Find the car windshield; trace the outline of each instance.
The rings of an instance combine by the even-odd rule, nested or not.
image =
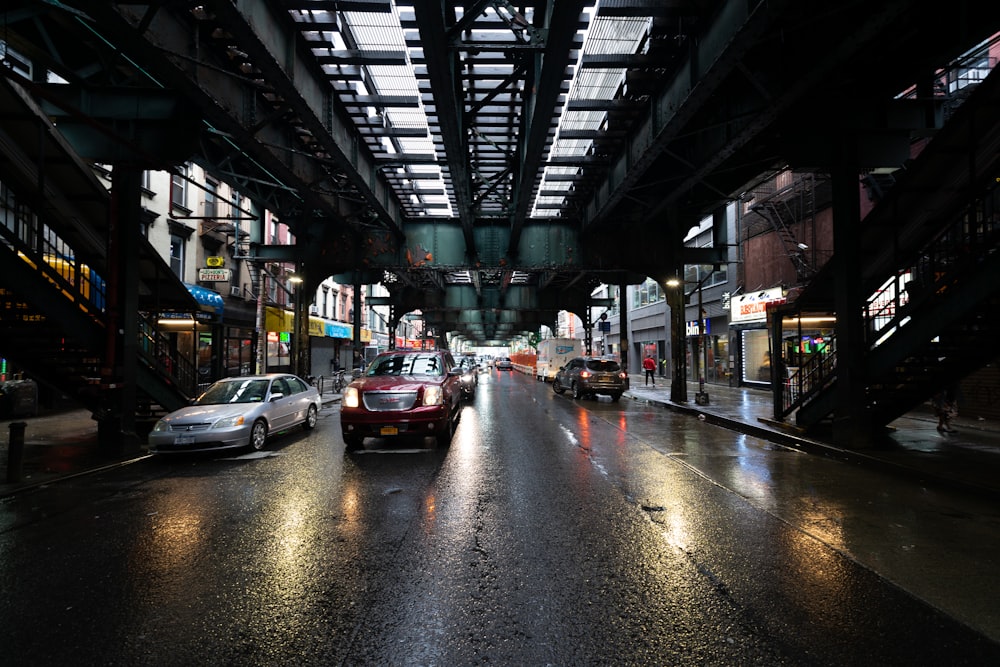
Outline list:
[[[393,355],[377,358],[369,367],[366,373],[367,376],[408,375],[426,375],[439,376],[444,374],[444,368],[438,356],[427,354],[403,354],[401,355]]]
[[[230,381],[218,382],[212,385],[196,400],[197,405],[241,403],[251,403],[264,401],[268,387],[269,381],[265,379],[247,379],[242,381]]]
[[[597,372],[616,372],[620,370],[620,366],[617,361],[593,359],[587,361],[587,369]]]

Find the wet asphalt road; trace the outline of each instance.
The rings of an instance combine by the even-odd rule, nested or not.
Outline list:
[[[783,448],[638,402],[576,401],[515,372],[484,374],[476,400],[466,407],[451,448],[369,441],[366,451],[345,457],[336,407],[325,412],[316,431],[286,433],[260,455],[157,459],[45,487],[0,503],[0,643],[4,664],[212,665],[913,665],[1000,664],[997,606],[1000,509]]]

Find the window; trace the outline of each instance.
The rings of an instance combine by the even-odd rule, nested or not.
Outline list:
[[[237,243],[240,239],[240,232],[242,229],[243,218],[246,214],[241,210],[244,202],[240,193],[233,190],[231,195],[232,201],[232,213],[234,226],[236,230],[236,235]]]
[[[174,274],[179,278],[183,279],[184,275],[184,265],[186,238],[176,234],[170,234],[170,255],[169,259],[170,267]]]
[[[218,182],[211,179],[207,179],[205,185],[205,194],[204,211],[203,215],[207,218],[216,218],[218,214],[217,198]]]
[[[171,206],[175,208],[187,209],[187,190],[188,186],[187,177],[187,165],[183,165],[178,168],[177,173],[173,173],[171,177]]]
[[[728,279],[727,265],[721,264],[719,270],[714,271],[712,265],[686,265],[685,270],[685,281],[689,289],[701,283],[704,288],[726,283]],[[708,227],[686,242],[687,247],[703,248],[712,247],[713,241],[713,230]],[[704,283],[700,282],[704,279]]]
[[[632,295],[633,307],[643,307],[655,303],[664,299],[665,295],[663,290],[659,284],[655,281],[647,278],[645,282],[640,285],[633,287]]]

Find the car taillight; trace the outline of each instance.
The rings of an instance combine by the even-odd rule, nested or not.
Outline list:
[[[591,376],[591,373],[588,371],[581,371],[580,376],[582,378],[587,378]]]

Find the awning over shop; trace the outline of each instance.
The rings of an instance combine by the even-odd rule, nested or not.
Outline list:
[[[216,291],[196,285],[189,284],[185,283],[185,286],[204,312],[211,312],[221,318],[223,314],[224,304],[222,296]]]
[[[292,312],[284,310],[271,306],[267,306],[265,310],[265,330],[269,332],[290,332],[294,330],[294,316]]]
[[[309,316],[308,335],[315,337],[324,337],[345,339],[350,340],[353,335],[353,326],[348,324],[328,320],[314,316]],[[280,309],[276,307],[268,306],[265,310],[265,330],[275,332],[294,332],[294,316],[292,311]]]

